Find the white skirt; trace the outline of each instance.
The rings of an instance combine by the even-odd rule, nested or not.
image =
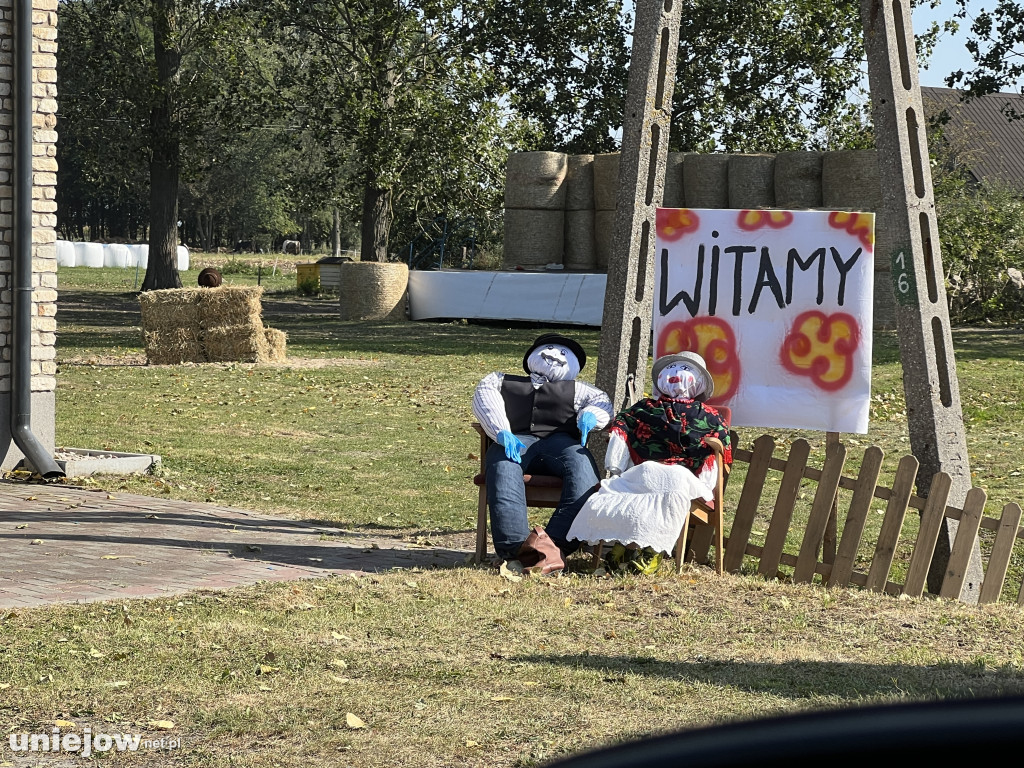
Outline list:
[[[618,477],[602,480],[600,489],[588,499],[575,519],[568,533],[568,540],[576,539],[591,544],[616,541],[626,545],[635,544],[639,547],[650,547],[660,552],[671,553],[689,513],[692,500],[698,498],[708,500],[713,498],[713,489],[684,466],[660,464],[651,460],[632,467]]]

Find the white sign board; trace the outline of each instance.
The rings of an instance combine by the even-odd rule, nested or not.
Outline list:
[[[839,211],[661,209],[657,210],[657,260],[653,326],[656,356],[687,350],[702,354],[715,381],[715,393],[708,403],[730,406],[734,425],[866,433],[869,413],[872,328],[874,214]]]

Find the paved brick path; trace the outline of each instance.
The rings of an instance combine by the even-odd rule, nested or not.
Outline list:
[[[234,508],[63,486],[36,485],[0,481],[0,608],[33,606],[57,602],[72,602],[169,595],[201,588],[222,589],[263,580],[275,581],[409,567],[450,567],[465,562],[470,552],[423,547],[326,528]]]

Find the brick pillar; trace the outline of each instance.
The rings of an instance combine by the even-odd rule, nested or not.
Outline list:
[[[32,360],[31,369],[32,407],[32,430],[44,447],[52,450],[55,442],[56,332],[57,267],[56,262],[56,94],[57,0],[33,0],[33,87],[33,156],[32,160],[33,182],[33,275]],[[10,416],[13,294],[12,289],[14,126],[14,8],[11,0],[0,0],[0,468],[10,469],[23,457],[10,438]]]

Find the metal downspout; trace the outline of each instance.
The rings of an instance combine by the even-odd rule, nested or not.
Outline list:
[[[66,476],[50,454],[31,430],[32,287],[33,270],[32,259],[32,205],[33,183],[32,152],[33,138],[32,65],[32,0],[15,0],[15,51],[14,222],[12,266],[13,309],[12,348],[11,411],[10,426],[12,438],[32,468],[46,479]]]

